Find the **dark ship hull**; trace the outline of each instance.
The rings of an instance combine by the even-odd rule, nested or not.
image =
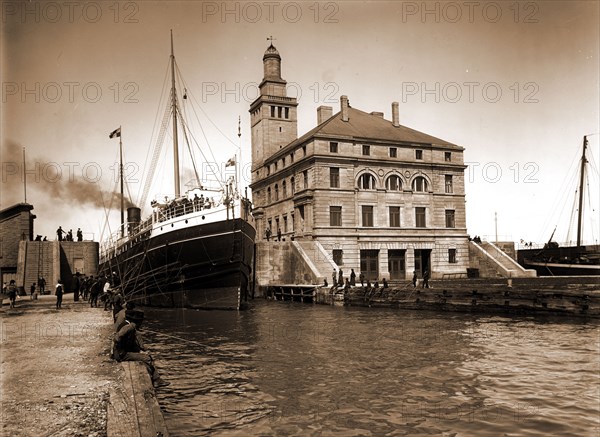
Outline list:
[[[138,305],[214,309],[244,309],[253,293],[252,269],[254,256],[255,228],[245,220],[239,218],[187,226],[187,222],[178,229],[169,230],[179,223],[163,223],[152,230],[152,235],[141,233],[130,239],[101,260],[101,271],[107,274],[116,274],[121,281],[121,287],[127,299],[135,301]]]
[[[538,276],[595,276],[600,275],[600,254],[598,246],[584,246],[580,247],[564,247],[552,248],[519,250],[517,255],[519,264],[528,269],[533,269],[537,271]]]

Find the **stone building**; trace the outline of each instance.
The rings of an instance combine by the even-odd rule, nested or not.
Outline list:
[[[16,278],[20,241],[33,240],[33,235],[34,221],[36,217],[32,212],[33,206],[27,203],[19,203],[0,211],[0,278],[3,284],[8,282]]]
[[[330,280],[332,270],[342,268],[346,277],[351,269],[371,280],[409,280],[415,270],[420,277],[427,269],[435,279],[449,274],[464,273],[469,265],[468,237],[466,228],[463,147],[409,128],[400,124],[399,105],[395,102],[391,104],[392,120],[386,120],[382,112],[365,112],[351,107],[348,97],[341,95],[339,111],[334,114],[332,107],[322,106],[317,109],[317,126],[299,138],[297,132],[297,101],[286,94],[286,81],[281,78],[281,56],[272,44],[263,55],[264,77],[259,87],[260,94],[250,107],[252,138],[252,191],[257,230],[257,273],[259,285],[274,283],[301,283]]]

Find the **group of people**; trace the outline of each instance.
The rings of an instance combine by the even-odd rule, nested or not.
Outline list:
[[[64,231],[60,225],[56,232],[58,241],[74,241],[73,232],[71,228],[68,232]],[[84,241],[83,240],[83,234],[80,228],[78,228],[76,232],[76,237],[78,242]]]
[[[345,292],[351,287],[356,286],[356,274],[353,268],[348,278],[344,278],[343,271],[341,268],[337,271],[334,267],[331,278],[332,280],[332,289],[339,287],[344,287]],[[372,283],[369,279],[366,279],[365,275],[361,272],[359,276],[360,285],[368,289],[373,288],[380,288],[380,283],[376,280]],[[427,268],[423,273],[421,285],[424,288],[430,288],[429,284],[430,274]],[[416,269],[413,274],[412,281],[413,288],[416,288],[418,283],[418,275]],[[381,288],[387,289],[389,285],[385,277],[382,280]],[[325,288],[326,287],[330,286],[325,278],[324,283]]]
[[[202,194],[200,196],[196,193],[192,199],[184,196],[178,199],[169,200],[166,196],[163,204],[154,200],[150,203],[152,207],[159,208],[164,212],[166,218],[170,218],[180,216],[194,211],[194,212],[212,208],[216,206],[214,199],[206,197]]]
[[[344,278],[343,269],[336,270],[334,267],[332,274],[332,289],[336,287],[343,287],[346,292],[351,287],[356,286],[356,273],[352,267],[349,277]],[[375,288],[379,288],[379,283],[377,280],[372,284],[370,280],[366,279],[365,275],[361,272],[359,276],[359,280],[362,287],[364,287],[366,281],[366,287],[369,288],[373,287]],[[382,286],[384,289],[389,287],[387,280],[384,277],[382,280]],[[324,286],[328,286],[327,280],[325,278]]]

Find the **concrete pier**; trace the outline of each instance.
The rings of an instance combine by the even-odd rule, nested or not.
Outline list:
[[[18,298],[15,309],[10,309],[6,298],[0,308],[0,385],[1,389],[0,435],[47,436],[68,436],[81,435],[98,437],[105,436],[168,436],[147,370],[141,363],[119,363],[109,358],[114,328],[111,311],[90,307],[87,301],[73,302],[73,294],[64,294],[62,309],[56,310],[56,297],[52,295],[39,296],[38,300],[30,300],[29,296]]]

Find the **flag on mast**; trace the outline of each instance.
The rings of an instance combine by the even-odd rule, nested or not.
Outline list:
[[[231,166],[235,166],[236,162],[235,157],[230,158],[228,161],[227,161],[225,166],[227,167]]]
[[[115,137],[121,137],[121,127],[120,127],[116,129],[109,134],[109,138],[111,139]]]

